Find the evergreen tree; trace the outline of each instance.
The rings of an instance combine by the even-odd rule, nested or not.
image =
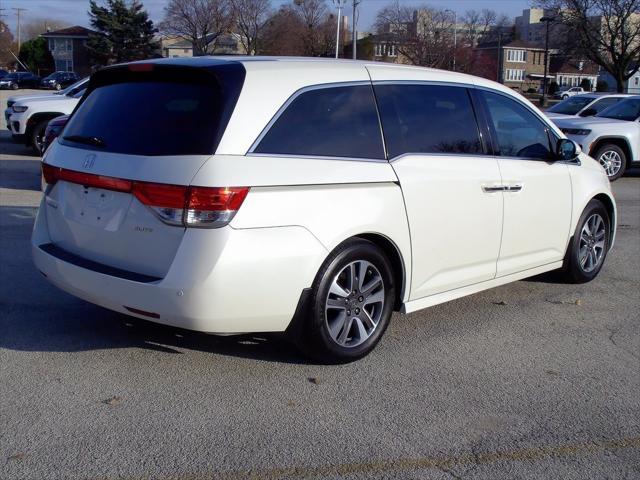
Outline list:
[[[91,0],[89,15],[91,19],[91,24],[96,33],[90,34],[87,45],[93,66],[101,66],[130,61],[150,58],[156,56],[159,50],[159,44],[154,39],[154,35],[157,31],[142,4],[137,0],[129,2],[122,0],[107,0],[104,6],[98,5],[97,0]]]
[[[39,37],[22,43],[18,57],[23,64],[32,72],[39,75],[42,74],[48,74],[54,70],[54,60],[48,48],[46,39]]]

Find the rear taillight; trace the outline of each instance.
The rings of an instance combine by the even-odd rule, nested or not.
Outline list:
[[[168,224],[189,227],[203,227],[214,228],[223,226],[229,223],[242,204],[249,191],[249,187],[216,187],[182,186],[135,181],[85,173],[59,168],[43,163],[42,168],[43,178],[47,184],[52,185],[60,180],[92,187],[122,192],[131,193],[143,204],[152,210],[159,219]]]

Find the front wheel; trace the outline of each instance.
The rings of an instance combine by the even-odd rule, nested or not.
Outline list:
[[[614,181],[622,176],[626,168],[627,159],[625,153],[618,145],[612,144],[605,144],[596,151],[595,158],[603,167],[610,181]]]
[[[611,235],[609,214],[603,204],[598,200],[593,199],[587,205],[580,218],[566,253],[563,268],[564,279],[571,283],[585,283],[591,281],[597,276],[603,265],[609,248]]]
[[[361,239],[356,239],[346,242],[333,251],[321,268],[312,287],[311,313],[304,330],[303,346],[307,354],[323,362],[332,363],[353,361],[366,355],[374,348],[382,336],[388,325],[393,311],[395,296],[395,287],[392,267],[384,252],[371,242]]]
[[[61,86],[59,83],[56,83],[54,87],[57,91],[61,90],[62,87]]]
[[[33,149],[40,155],[44,154],[45,136],[45,131],[48,124],[48,119],[37,124],[32,130],[30,142]]]
[[[18,84],[14,83],[11,84],[11,89],[13,90],[17,90],[19,88]]]

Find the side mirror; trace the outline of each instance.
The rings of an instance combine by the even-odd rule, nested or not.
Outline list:
[[[556,146],[556,158],[559,160],[573,160],[577,157],[579,152],[579,148],[577,144],[571,140],[567,139],[559,139]]]
[[[588,117],[593,116],[597,113],[598,113],[595,109],[591,108],[588,108],[580,113],[579,116],[582,117]]]

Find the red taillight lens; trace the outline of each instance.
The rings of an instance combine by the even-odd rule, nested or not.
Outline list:
[[[188,208],[200,210],[219,211],[238,210],[242,204],[247,194],[249,189],[240,187],[239,188],[197,187],[191,187],[188,204]]]
[[[171,208],[177,208],[181,209],[185,207],[188,187],[142,182],[134,182],[133,187],[133,193],[139,201],[145,205],[149,206]]]
[[[91,187],[122,192],[132,193],[140,202],[151,209],[159,219],[168,224],[198,227],[217,227],[225,225],[231,220],[242,204],[249,191],[249,187],[215,187],[183,186],[145,182],[141,182],[68,170],[42,163],[42,173],[47,184],[53,185],[59,180]]]

